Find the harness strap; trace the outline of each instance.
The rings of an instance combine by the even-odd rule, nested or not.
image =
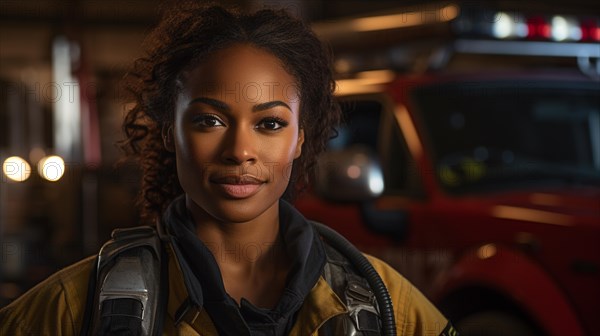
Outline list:
[[[324,269],[324,277],[334,291],[345,303],[348,310],[348,314],[339,315],[328,321],[324,326],[324,330],[327,335],[357,335],[372,336],[381,335],[381,325],[380,316],[376,299],[367,282],[363,277],[359,276],[355,269],[344,256],[328,244],[324,243],[327,257],[327,262]]]
[[[166,305],[168,286],[166,278],[166,256],[160,240],[154,228],[145,226],[113,231],[111,240],[104,245],[98,255],[95,269],[92,272],[88,292],[88,300],[81,335],[157,335],[161,334],[164,313]]]

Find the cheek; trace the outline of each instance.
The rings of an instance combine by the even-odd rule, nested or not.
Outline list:
[[[208,168],[216,162],[215,156],[217,153],[218,146],[215,146],[214,142],[198,134],[190,134],[179,137],[175,147],[178,173],[180,176],[180,180],[191,181],[204,180]]]
[[[188,132],[186,133],[180,133],[181,135],[177,137],[176,146],[177,153],[183,157],[186,161],[207,162],[211,162],[217,154],[219,140],[214,137],[206,136],[205,134],[199,133]]]
[[[281,182],[287,184],[289,180],[295,155],[297,141],[294,139],[279,139],[273,142],[269,141],[262,144],[262,155],[261,163],[268,169],[269,173],[275,182]]]
[[[289,136],[285,136],[269,138],[265,139],[261,144],[261,150],[264,160],[268,159],[277,162],[288,162],[293,161],[296,150],[297,139],[297,135],[290,134]]]

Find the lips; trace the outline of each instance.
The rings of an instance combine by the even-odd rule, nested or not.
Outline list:
[[[213,178],[210,181],[226,196],[230,198],[239,199],[247,198],[255,194],[262,186],[266,182],[250,175],[232,175],[228,176],[225,176]]]

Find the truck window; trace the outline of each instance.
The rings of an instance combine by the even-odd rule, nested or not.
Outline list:
[[[600,89],[596,83],[541,83],[530,82],[521,84],[498,82],[494,83],[469,83],[433,86],[417,90],[414,95],[422,122],[421,127],[428,138],[438,177],[445,188],[452,192],[464,192],[534,184],[600,184]]]
[[[352,97],[340,101],[344,118],[342,125],[338,130],[338,137],[331,140],[329,144],[329,149],[342,149],[357,144],[365,145],[378,155],[382,165],[384,176],[386,194],[405,194],[409,195],[420,194],[420,180],[418,176],[416,166],[401,135],[398,125],[391,111],[386,110],[387,106],[384,104],[384,100],[376,97]]]
[[[378,140],[380,127],[380,123],[382,111],[382,104],[375,100],[348,99],[340,101],[343,114],[342,124],[338,129],[338,136],[330,141],[329,148],[334,149],[341,149],[358,144],[365,145],[374,152],[378,153]]]

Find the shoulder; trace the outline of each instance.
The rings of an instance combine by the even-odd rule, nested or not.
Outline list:
[[[365,255],[379,274],[389,291],[394,307],[397,327],[399,335],[442,335],[449,322],[430,301],[415,287],[405,278],[390,266],[381,260],[369,255]]]
[[[92,256],[65,268],[50,276],[0,311],[0,335],[31,335],[56,334],[69,335],[78,333],[86,303],[88,280],[96,257]]]

